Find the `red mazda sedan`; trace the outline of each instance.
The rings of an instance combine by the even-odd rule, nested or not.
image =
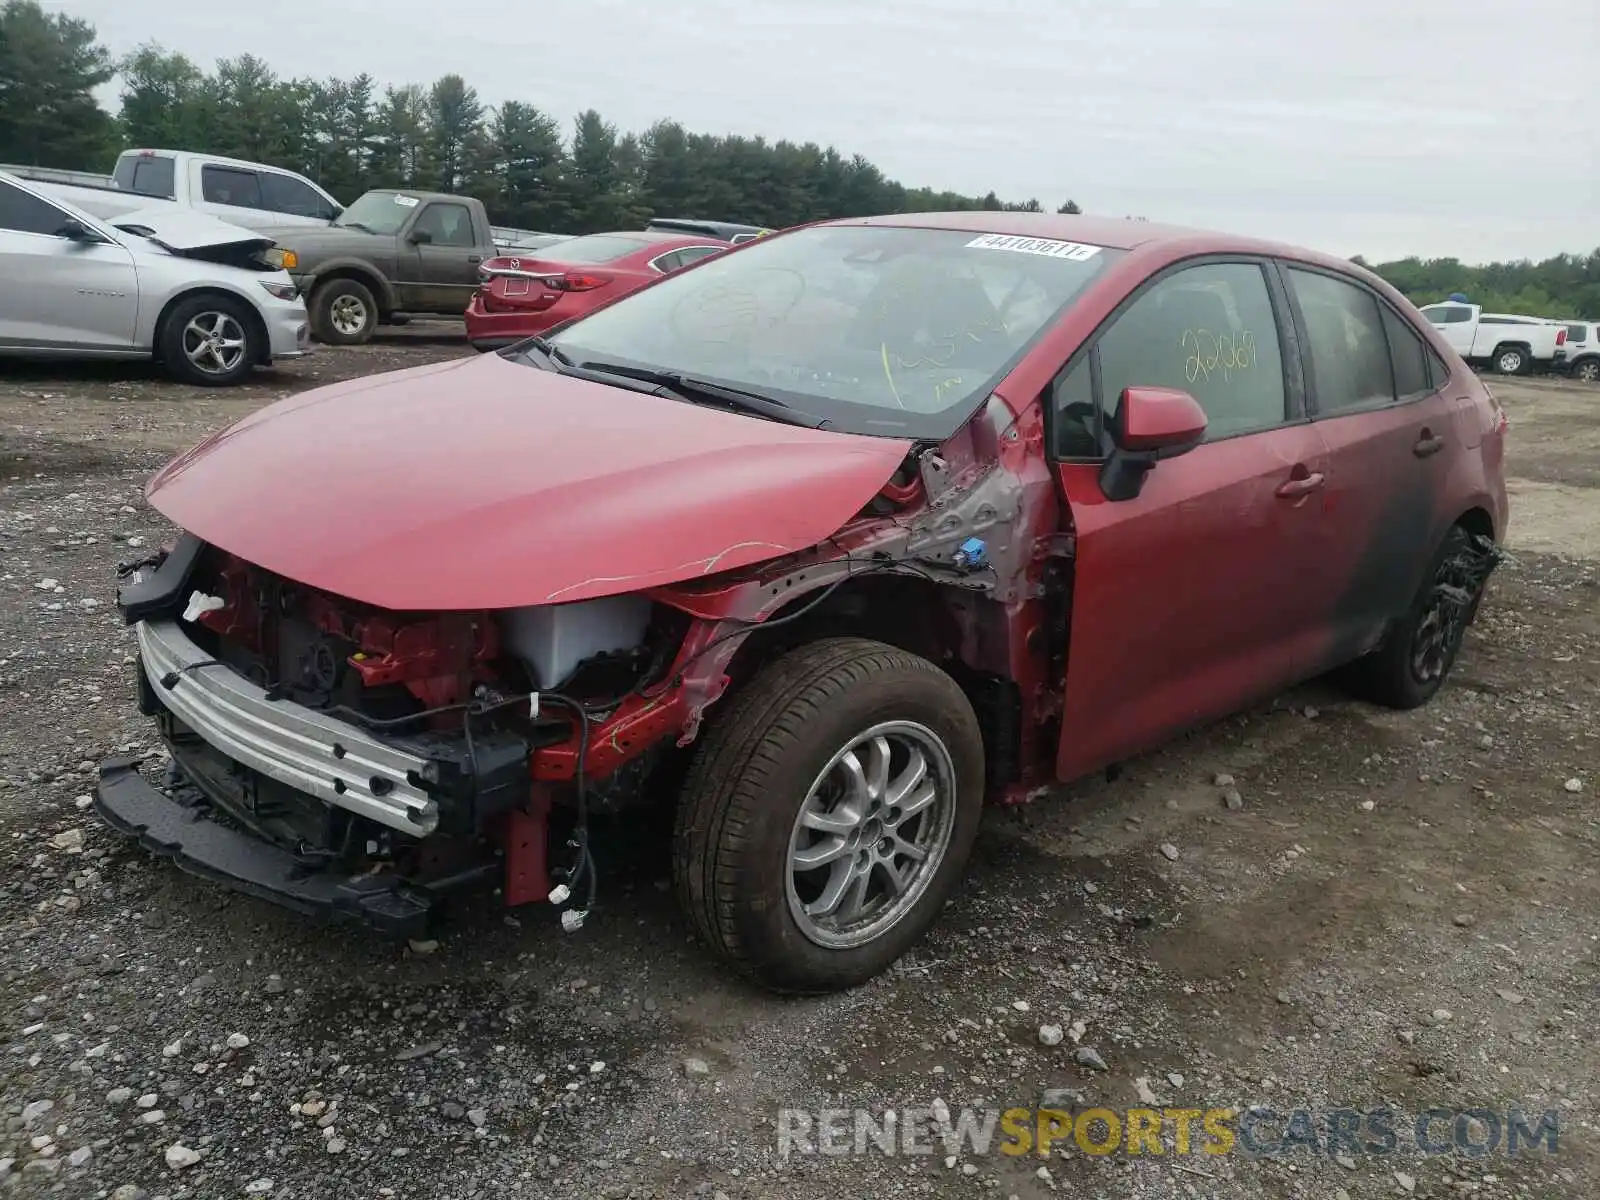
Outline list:
[[[148,501],[184,532],[118,593],[122,618],[137,629],[139,702],[170,748],[170,768],[121,757],[103,763],[96,805],[106,821],[189,870],[280,903],[416,934],[460,891],[481,886],[511,905],[547,901],[576,930],[604,884],[588,839],[590,814],[633,809],[640,829],[669,809],[676,894],[692,928],[713,953],[777,991],[819,992],[861,984],[915,945],[959,887],[985,803],[1019,803],[1328,671],[1373,703],[1411,709],[1444,685],[1495,565],[1507,523],[1504,413],[1470,368],[1402,295],[1360,265],[1288,245],[1135,222],[1047,214],[966,212],[853,219],[783,231],[654,282],[512,350],[339,383],[269,405],[173,461],[149,485]]]
[[[680,231],[647,231],[592,234],[564,240],[535,252],[535,257],[507,255],[491,258],[480,267],[480,286],[470,300],[465,315],[468,340],[480,352],[502,348],[604,304],[659,277],[730,248],[729,242],[702,236],[687,236]]]

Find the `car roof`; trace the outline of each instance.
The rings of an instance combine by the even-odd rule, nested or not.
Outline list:
[[[1348,260],[1299,246],[1211,230],[1123,218],[1007,211],[968,210],[938,213],[914,213],[842,219],[821,223],[828,225],[860,225],[939,229],[985,234],[1055,239],[1100,246],[1109,249],[1132,250],[1172,245],[1188,253],[1233,252],[1292,257],[1308,262],[1321,263],[1347,271],[1359,268]]]
[[[684,232],[701,233],[719,240],[727,240],[736,235],[769,233],[773,231],[766,227],[741,223],[693,218],[652,218],[648,225],[652,228],[673,229]]]

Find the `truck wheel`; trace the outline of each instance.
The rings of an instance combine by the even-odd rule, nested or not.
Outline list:
[[[1518,375],[1523,373],[1527,365],[1528,359],[1526,353],[1520,348],[1513,346],[1504,346],[1497,348],[1494,357],[1495,366],[1498,373],[1506,375]]]
[[[705,733],[686,779],[676,818],[673,863],[678,899],[702,943],[771,991],[816,994],[848,988],[876,976],[914,944],[935,920],[966,864],[981,814],[985,774],[982,738],[973,708],[954,680],[927,660],[879,642],[834,637],[799,648],[768,665],[734,696]]]
[[[231,386],[242,382],[262,356],[261,338],[245,302],[221,295],[198,295],[180,301],[169,312],[157,336],[157,345],[164,368],[179,381],[202,386]]]
[[[1576,363],[1572,369],[1572,377],[1583,382],[1592,383],[1600,380],[1600,359],[1594,358],[1587,358]]]
[[[1410,609],[1372,653],[1348,666],[1343,679],[1355,694],[1374,703],[1401,710],[1416,708],[1428,702],[1443,684],[1453,666],[1485,588],[1481,581],[1472,586],[1462,576],[1460,562],[1470,551],[1471,537],[1461,526],[1451,526]]]
[[[369,341],[378,322],[378,307],[371,292],[362,282],[347,278],[337,278],[318,285],[312,294],[311,323],[318,340],[331,345],[359,345]]]

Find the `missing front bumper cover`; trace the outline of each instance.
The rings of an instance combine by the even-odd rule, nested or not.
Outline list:
[[[114,829],[137,840],[147,850],[170,859],[184,871],[302,913],[351,918],[400,937],[422,932],[441,897],[393,873],[351,875],[332,870],[309,870],[288,851],[211,819],[205,806],[183,806],[149,783],[138,771],[140,759],[117,756],[102,763],[95,798],[95,810]]]

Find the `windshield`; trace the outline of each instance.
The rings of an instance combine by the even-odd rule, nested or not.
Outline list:
[[[826,420],[829,428],[876,435],[941,439],[952,434],[1062,310],[1123,251],[1059,241],[946,230],[879,226],[821,226],[760,240],[663,280],[567,326],[549,340],[570,362],[629,366],[684,374],[767,394]]]
[[[419,203],[419,198],[404,193],[388,191],[373,191],[362,195],[331,223],[336,226],[361,228],[373,233],[389,235],[396,234]]]

